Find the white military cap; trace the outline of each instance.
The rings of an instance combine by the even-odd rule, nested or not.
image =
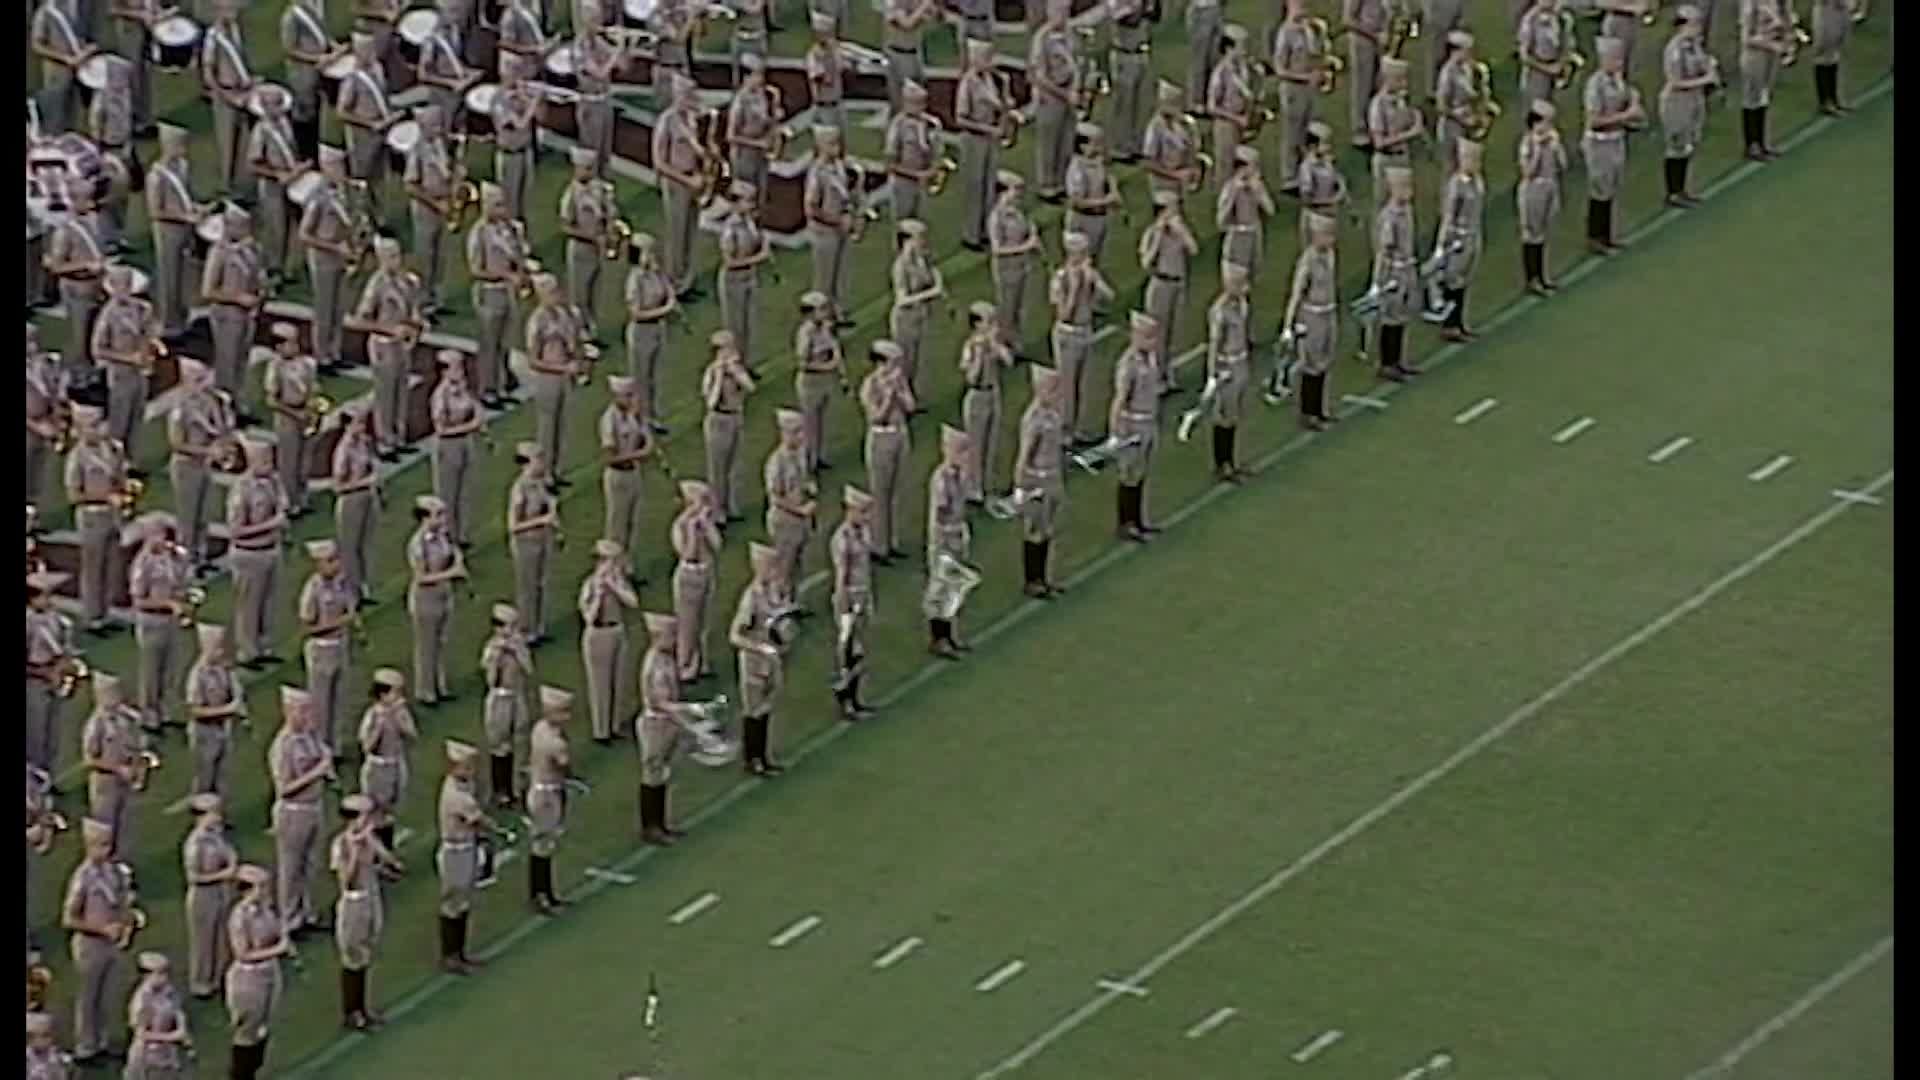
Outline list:
[[[678,491],[683,500],[689,502],[706,499],[711,490],[710,485],[702,480],[689,478],[678,481]]]
[[[849,509],[856,510],[861,510],[871,506],[874,498],[867,492],[852,484],[846,484],[843,489],[843,505]]]
[[[105,422],[106,416],[105,410],[98,406],[76,403],[70,406],[70,414],[74,423],[81,428],[97,427]]]
[[[714,349],[731,348],[735,347],[737,341],[730,330],[720,329],[710,334],[709,341],[710,347]]]
[[[477,755],[478,751],[474,746],[458,740],[448,739],[444,745],[445,755],[448,762],[453,765],[461,765],[471,762]]]
[[[82,821],[82,837],[84,842],[90,844],[104,843],[110,841],[114,834],[113,825],[95,818],[89,817]]]
[[[257,85],[250,99],[249,109],[257,114],[286,112],[292,105],[292,95],[286,87],[270,82],[265,82]]]
[[[55,590],[62,584],[71,579],[71,575],[63,572],[47,570],[41,570],[26,576],[26,584],[32,589],[42,592],[51,592]]]
[[[828,297],[822,292],[815,290],[811,290],[801,295],[799,303],[803,311],[812,311],[825,307],[828,303]]]
[[[904,83],[902,91],[903,100],[918,103],[923,103],[927,100],[928,94],[926,87],[918,81],[909,80]]]
[[[669,87],[674,97],[682,97],[690,95],[698,89],[698,84],[694,79],[683,73],[676,72],[671,76]]]
[[[271,881],[271,874],[265,867],[255,864],[246,864],[237,868],[234,873],[235,878],[240,884],[254,888],[263,887]]]
[[[642,618],[646,631],[650,638],[663,642],[671,640],[677,627],[677,619],[672,613],[644,612]]]
[[[440,349],[435,354],[436,361],[440,367],[464,372],[464,355],[456,349]]]
[[[1603,36],[1595,39],[1594,43],[1596,54],[1601,61],[1619,60],[1624,59],[1626,52],[1626,44],[1624,40],[1617,37]]]
[[[1310,212],[1307,218],[1307,223],[1310,234],[1317,235],[1324,235],[1330,237],[1337,235],[1338,226],[1337,221],[1333,216],[1320,213]]]
[[[196,638],[200,651],[204,654],[209,654],[218,650],[225,644],[228,636],[228,629],[224,624],[200,623],[196,625]]]
[[[981,300],[972,302],[968,309],[970,315],[975,318],[983,320],[996,319],[999,310],[992,302]]]
[[[1070,231],[1064,234],[1063,243],[1064,250],[1070,255],[1080,255],[1088,253],[1091,247],[1089,238],[1081,231]]]
[[[923,221],[913,218],[907,218],[898,222],[896,228],[898,232],[909,237],[918,238],[924,236],[927,231],[927,226]]]
[[[1462,164],[1478,164],[1483,160],[1484,150],[1484,144],[1465,138],[1459,138],[1456,143],[1457,151]]]
[[[382,235],[375,238],[373,245],[373,249],[376,256],[383,259],[399,257],[402,253],[401,245],[396,238]]]
[[[968,59],[975,62],[990,59],[993,54],[993,47],[991,42],[986,40],[970,38],[967,42],[967,55]]]
[[[1035,363],[1030,366],[1030,383],[1036,394],[1050,392],[1057,384],[1059,377],[1057,370],[1047,365]]]
[[[274,339],[280,341],[295,342],[299,340],[299,329],[294,323],[283,321],[275,321],[270,328],[270,336]]]
[[[517,620],[519,616],[518,610],[514,606],[504,603],[495,603],[490,610],[491,619],[497,623],[510,623]]]
[[[443,129],[446,119],[445,111],[438,105],[428,104],[422,106],[415,110],[415,118],[417,122],[423,129],[434,130],[439,130]]]
[[[813,139],[818,142],[838,144],[842,141],[840,129],[830,125],[816,125],[812,127],[811,132]]]
[[[347,156],[344,148],[328,144],[321,144],[317,152],[317,164],[324,169],[330,167],[342,168],[346,165]]]
[[[355,793],[342,799],[340,803],[340,809],[344,814],[361,815],[370,813],[374,807],[372,800],[363,793]]]
[[[571,692],[549,685],[542,685],[538,691],[539,705],[543,714],[551,714],[563,712],[569,708],[574,696]]]
[[[1228,24],[1221,29],[1222,38],[1236,46],[1244,44],[1247,38],[1247,32],[1244,27],[1237,24]]]
[[[759,72],[764,70],[764,63],[758,54],[749,52],[742,55],[739,62],[744,70],[751,73]]]
[[[1675,20],[1691,24],[1700,20],[1700,8],[1693,4],[1681,4],[1674,11]]]
[[[103,288],[110,295],[119,296],[131,294],[136,281],[132,266],[116,262],[109,265],[104,277]]]
[[[189,147],[189,131],[185,128],[170,124],[158,124],[158,137],[163,150],[169,152],[183,152]]]
[[[956,456],[966,450],[970,441],[969,437],[964,430],[943,423],[940,430],[940,443],[944,456]]]
[[[1332,138],[1333,132],[1332,126],[1321,120],[1315,120],[1308,124],[1307,132],[1314,140],[1324,142]]]
[[[1475,42],[1473,34],[1465,29],[1455,29],[1447,34],[1446,39],[1448,46],[1455,49],[1462,49],[1471,48]]]
[[[506,200],[504,189],[492,181],[482,181],[480,188],[480,193],[483,206],[504,205]]]
[[[1557,115],[1557,109],[1551,102],[1544,99],[1537,99],[1530,107],[1532,112],[1541,118],[1550,122],[1554,120]]]
[[[1075,135],[1080,138],[1089,140],[1096,139],[1102,136],[1103,132],[1099,125],[1089,122],[1080,122],[1075,125]]]
[[[153,510],[140,515],[134,522],[135,527],[143,538],[153,538],[177,527],[178,522],[173,514],[162,510]]]
[[[748,545],[749,562],[755,573],[764,573],[774,566],[775,549],[767,545],[751,540]]]
[[[775,410],[774,416],[778,430],[782,432],[799,432],[804,430],[804,416],[797,410],[782,407]]]
[[[1259,153],[1256,147],[1250,144],[1241,144],[1236,147],[1234,156],[1237,163],[1244,165],[1257,165],[1259,161]]]
[[[1247,280],[1248,274],[1246,266],[1236,263],[1224,262],[1221,268],[1221,277],[1223,284],[1244,284]]]
[[[1177,84],[1167,80],[1161,80],[1157,85],[1156,95],[1157,101],[1160,105],[1178,104],[1184,101],[1184,90]]]
[[[1181,205],[1181,197],[1178,192],[1168,189],[1160,189],[1153,192],[1151,196],[1152,205],[1162,209],[1166,208],[1177,207]]]
[[[736,181],[728,187],[727,195],[729,199],[737,203],[751,201],[757,196],[757,190],[752,183],[745,181]]]
[[[1023,190],[1027,183],[1021,174],[1008,170],[1003,169],[996,172],[996,182],[1001,189],[1014,191]]]
[[[416,497],[414,504],[416,509],[430,513],[440,512],[446,510],[446,503],[436,495],[424,494]]]
[[[870,354],[889,362],[896,362],[904,358],[904,350],[899,344],[889,339],[882,338],[874,341],[869,347]]]
[[[1405,166],[1388,166],[1382,169],[1382,176],[1389,185],[1410,184],[1412,180],[1412,170]]]
[[[391,689],[403,689],[406,684],[406,675],[398,669],[390,667],[383,667],[375,670],[373,674],[373,681],[376,685]]]
[[[570,151],[569,158],[571,164],[577,168],[585,168],[594,164],[596,157],[596,153],[593,149],[582,146],[576,146]]]
[[[633,249],[642,253],[649,253],[656,247],[657,241],[651,233],[645,232],[634,232],[629,240]]]
[[[623,549],[619,543],[609,538],[601,538],[595,541],[592,551],[595,556],[604,559],[619,558],[623,553]]]
[[[311,559],[317,560],[337,558],[339,551],[337,541],[329,539],[319,539],[307,542],[305,546],[307,553]]]
[[[161,952],[149,950],[141,952],[137,958],[137,966],[140,971],[151,974],[169,971],[170,964],[167,956]]]
[[[91,685],[92,694],[97,704],[104,699],[117,702],[121,700],[122,682],[120,678],[108,672],[102,671],[95,671],[92,676]]]
[[[216,792],[201,792],[190,797],[187,802],[188,810],[197,815],[203,815],[219,812],[223,807],[222,797]]]
[[[191,386],[205,385],[211,378],[211,368],[206,364],[189,356],[180,356],[177,361],[179,375],[182,383]]]
[[[1381,58],[1380,65],[1380,71],[1383,76],[1406,76],[1410,70],[1409,62],[1403,59],[1392,57]]]
[[[1159,320],[1144,312],[1135,310],[1129,314],[1129,325],[1132,330],[1143,331],[1150,331],[1157,330],[1159,326]]]
[[[834,16],[827,12],[815,11],[810,14],[809,22],[812,30],[817,33],[831,32],[834,28],[835,22]]]
[[[607,380],[610,392],[617,396],[630,394],[637,389],[637,381],[630,376],[616,375],[610,375]]]
[[[280,690],[280,700],[283,713],[289,713],[307,710],[311,704],[311,698],[307,691],[288,685],[281,685]]]
[[[515,455],[522,458],[530,459],[542,454],[542,449],[538,443],[530,441],[520,441],[515,444]]]
[[[25,1035],[29,1037],[38,1037],[51,1036],[53,1032],[53,1019],[50,1014],[43,1012],[26,1012],[25,1017]]]
[[[375,40],[372,34],[356,31],[350,35],[350,43],[355,52],[371,47]]]

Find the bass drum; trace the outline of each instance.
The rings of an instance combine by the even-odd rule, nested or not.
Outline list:
[[[464,98],[464,129],[471,136],[483,139],[491,139],[495,133],[493,110],[501,89],[497,83],[483,83],[469,88]]]
[[[152,60],[158,67],[173,71],[184,71],[190,66],[196,54],[202,31],[198,24],[184,15],[175,14],[156,21],[152,27]]]
[[[80,98],[83,106],[90,106],[93,96],[106,87],[111,54],[101,53],[91,57],[81,65],[76,74],[76,81],[80,89]]]
[[[294,206],[303,208],[311,202],[317,192],[326,182],[322,173],[316,169],[306,169],[288,183],[286,189],[287,198]]]

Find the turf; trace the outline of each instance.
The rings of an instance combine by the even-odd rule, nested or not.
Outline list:
[[[902,724],[839,740],[780,793],[710,820],[691,849],[637,865],[641,883],[517,947],[478,984],[436,997],[382,1039],[338,1060],[332,1075],[490,1075],[557,1062],[515,1056],[531,1029],[565,1034],[567,1076],[633,1064],[644,1056],[633,1029],[643,972],[657,969],[668,990],[669,1053],[692,1075],[914,1075],[987,1066],[1092,992],[1091,979],[1132,965],[1472,733],[1811,512],[1833,484],[1864,482],[1889,460],[1890,105],[1880,105],[1662,234],[1564,299],[1523,312],[1464,368],[1317,443],[1274,477],[1040,616],[1018,605],[1013,529],[982,521],[975,556],[987,575],[966,621],[1033,621],[988,645],[973,666],[902,699]],[[409,808],[411,879],[393,891],[376,997],[390,1003],[431,977],[430,741]],[[583,756],[600,789],[576,813],[561,867],[563,889],[632,850],[632,764],[625,749]],[[579,686],[567,604],[599,525],[587,433],[574,431],[566,455],[581,483],[562,504],[570,544],[555,572],[557,643],[539,655],[543,681]],[[176,765],[142,804],[140,868],[159,945],[180,944],[176,843],[185,821],[160,816],[186,780]],[[384,596],[359,673],[406,654],[400,558],[406,505],[429,481],[418,467],[393,480],[376,564]],[[327,1044],[337,1030],[329,950],[318,942],[277,1026],[274,1059],[283,1065]],[[787,399],[784,342],[805,256],[785,254],[765,305],[770,370],[745,447],[749,476],[771,440],[770,406]],[[875,662],[883,688],[919,670],[917,577],[883,572]],[[1484,317],[1511,296],[1516,276],[1507,154],[1490,154],[1490,245],[1474,307]],[[831,734],[818,635],[795,655],[778,737],[790,750]],[[1076,484],[1062,545],[1069,569],[1111,562],[1108,481]],[[510,572],[497,540],[508,467],[496,457],[482,468],[478,599],[503,591]],[[676,431],[693,431],[696,348],[718,316],[710,303],[693,309],[664,380]],[[933,232],[956,303],[987,294],[985,266],[954,248],[958,193],[936,203]],[[1169,446],[1155,468],[1152,503],[1165,511],[1207,492],[1202,450]],[[884,240],[876,229],[855,275],[860,321],[850,353],[884,327]],[[1693,1051],[1703,1062],[1800,991],[1770,984]],[[251,765],[236,776],[243,851],[270,859],[261,776]],[[1179,342],[1193,344],[1214,283],[1209,200],[1188,206],[1206,245]],[[682,768],[674,793],[682,816],[729,797],[735,777]],[[478,736],[476,677],[461,671],[462,703],[422,717],[430,735]],[[518,866],[475,920],[481,942],[520,925]],[[1659,191],[1654,148],[1637,143],[1623,212],[1640,221]],[[1854,40],[1850,82],[1887,65],[1890,16],[1880,13]],[[1624,472],[1535,472],[1548,433],[1588,413],[1601,423],[1548,461]],[[870,956],[908,933],[930,942],[895,973],[911,980],[866,984]],[[840,406],[832,419],[833,480],[858,478],[854,412]],[[1734,118],[1717,110],[1697,170],[1703,182],[1732,163]],[[1137,295],[1130,229],[1117,222],[1107,261],[1124,300]],[[291,665],[255,685],[258,733],[241,762],[263,758],[274,682],[301,678]],[[663,914],[710,887],[726,900],[676,938]],[[1289,443],[1292,424],[1261,415],[1242,438],[1250,457]],[[810,909],[828,921],[789,951],[764,954],[766,938]],[[1646,486],[1641,457],[1680,431],[1699,440]],[[1000,992],[974,1000],[970,983],[1016,953],[1031,967]],[[1277,282],[1296,247],[1290,210],[1270,225],[1267,262]],[[1782,83],[1777,131],[1801,122],[1810,96],[1804,72]],[[1576,261],[1578,169],[1555,243],[1562,273]],[[936,362],[931,397],[938,416],[956,411],[957,376]],[[1351,226],[1343,243],[1348,294],[1364,279],[1364,242]],[[42,914],[73,857],[64,851],[37,870]],[[1184,64],[1178,25],[1163,26],[1155,63],[1169,74]],[[196,1012],[204,1061],[219,1060],[221,1016]],[[133,670],[125,636],[91,650],[99,666]],[[1797,463],[1763,486],[1742,477],[1778,451]],[[484,630],[471,618],[455,632],[454,656],[475,657]],[[632,221],[651,228],[653,195],[624,184]],[[698,471],[698,439],[682,433],[671,453],[682,471]],[[565,171],[546,165],[534,204],[553,206]],[[1369,392],[1362,369],[1342,360],[1334,391]],[[501,447],[531,431],[525,410],[495,426]],[[922,428],[908,476],[925,476],[936,440]],[[1450,417],[1486,395],[1502,405],[1468,427]],[[920,484],[903,496],[909,545],[919,536]],[[936,324],[928,355],[952,356],[960,331]],[[744,576],[736,551],[721,578],[723,608]],[[650,477],[650,515],[664,526],[667,490]],[[1421,174],[1424,229],[1438,182],[1429,163]],[[656,583],[668,572],[662,540],[643,559]],[[610,273],[603,281],[603,321],[618,318]],[[1305,716],[1341,739],[1305,742]],[[573,415],[591,419],[604,399],[596,388]],[[297,530],[302,538],[331,529],[324,512]],[[1136,223],[1144,222],[1142,185],[1128,180]],[[457,270],[452,331],[466,328]],[[176,91],[173,116],[205,118]],[[1339,125],[1344,94],[1321,109]],[[1036,313],[1029,348],[1045,355]],[[1834,967],[1864,941],[1821,959]],[[1035,212],[1052,237],[1058,212]]]

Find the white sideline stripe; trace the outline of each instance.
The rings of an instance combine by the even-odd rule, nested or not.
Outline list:
[[[822,917],[816,914],[809,914],[796,921],[781,931],[769,940],[769,946],[776,948],[786,947],[817,928],[823,921]]]
[[[1190,1040],[1201,1038],[1215,1030],[1237,1014],[1237,1010],[1230,1006],[1219,1008],[1187,1029],[1183,1036]]]
[[[1564,427],[1553,436],[1553,441],[1557,444],[1564,444],[1573,440],[1593,426],[1596,422],[1590,417],[1583,416]]]
[[[707,892],[672,913],[667,920],[673,925],[683,925],[720,902],[719,894],[712,892]]]
[[[1881,500],[1872,494],[1870,489],[1866,491],[1852,491],[1835,488],[1831,493],[1835,498],[1864,505],[1871,505],[1876,506],[1881,504]]]
[[[636,883],[638,879],[634,876],[598,867],[590,867],[585,870],[586,876],[620,885],[631,885]]]
[[[1776,541],[1594,657],[1549,688],[1508,715],[1181,937],[1134,972],[1128,981],[1144,983],[1175,960],[1207,940],[1256,905],[1379,823],[1413,798],[1483,753],[1486,749],[1599,673],[1734,585],[1764,567],[1856,505],[1851,500],[1837,499]],[[979,1080],[991,1080],[1017,1069],[1109,1006],[1117,995],[1103,991],[1071,1012],[997,1064],[978,1074]],[[1891,469],[1867,486],[1866,493],[1875,493],[1894,481]]]
[[[1338,1029],[1330,1029],[1317,1036],[1294,1052],[1290,1057],[1294,1062],[1303,1064],[1311,1060],[1344,1038],[1344,1033]]]
[[[1435,1054],[1426,1062],[1407,1071],[1400,1076],[1397,1080],[1421,1080],[1426,1077],[1434,1076],[1450,1067],[1452,1063],[1450,1055],[1442,1052]]]
[[[1015,959],[1003,965],[974,984],[974,989],[979,992],[986,993],[994,991],[1023,972],[1026,966],[1023,960]]]
[[[920,947],[924,943],[920,937],[908,937],[889,948],[874,960],[872,966],[876,969],[884,970],[896,964]]]
[[[1459,425],[1469,424],[1491,410],[1498,406],[1498,400],[1493,398],[1486,398],[1455,416],[1454,422]]]
[[[1894,945],[1894,935],[1888,934],[1755,1030],[1709,1065],[1689,1075],[1686,1080],[1704,1080],[1725,1075],[1744,1059],[1829,996],[1891,952]]]
[[[1688,436],[1679,436],[1659,448],[1649,455],[1648,461],[1656,464],[1663,463],[1693,444],[1693,439]]]
[[[1345,394],[1342,401],[1356,404],[1364,407],[1379,410],[1384,410],[1388,408],[1388,404],[1382,397],[1350,394]]]
[[[1119,980],[1102,979],[1095,982],[1098,988],[1141,997],[1149,997],[1149,992],[1146,988]]]
[[[1756,482],[1762,482],[1769,479],[1787,468],[1794,460],[1791,456],[1782,454],[1747,475],[1748,480]]]

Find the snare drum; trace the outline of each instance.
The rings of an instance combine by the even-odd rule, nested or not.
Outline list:
[[[340,88],[343,81],[357,69],[357,59],[351,52],[338,57],[321,68],[320,77],[322,99],[330,106],[337,102]]]
[[[196,226],[192,249],[193,258],[203,263],[209,259],[212,249],[220,243],[224,236],[224,213],[217,209],[205,218]]]
[[[324,175],[317,169],[306,169],[286,185],[286,197],[293,205],[303,208],[312,200],[315,194],[326,182]]]
[[[397,21],[398,52],[408,65],[416,65],[426,44],[438,30],[441,18],[440,13],[432,8],[420,7],[406,11]]]
[[[397,122],[388,131],[385,137],[386,146],[392,171],[396,175],[403,175],[410,156],[421,139],[421,128],[418,121],[409,119]]]
[[[659,5],[659,0],[623,0],[624,25],[644,29],[651,29],[653,20]]]
[[[101,53],[91,57],[80,66],[77,73],[77,80],[81,86],[90,91],[98,91],[106,87],[111,54]]]
[[[500,85],[491,83],[482,83],[469,89],[464,98],[465,111],[464,126],[467,133],[478,138],[488,139],[493,137],[495,130],[493,118],[493,110],[500,93]]]
[[[553,50],[548,56],[545,62],[546,81],[552,86],[568,89],[577,88],[577,75],[575,46],[569,42]]]
[[[152,29],[152,58],[155,64],[164,69],[178,71],[187,69],[194,59],[202,31],[198,24],[187,16],[176,14],[154,22]]]

